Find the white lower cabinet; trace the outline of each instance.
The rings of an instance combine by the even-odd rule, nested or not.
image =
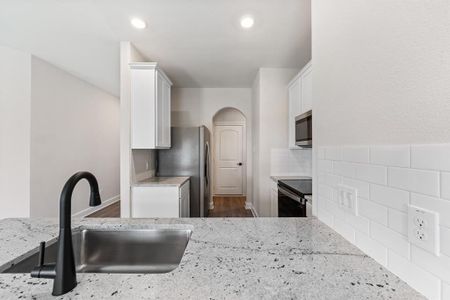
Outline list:
[[[136,186],[132,187],[132,198],[131,209],[133,218],[171,218],[190,217],[190,184],[187,180],[183,185],[179,186]]]

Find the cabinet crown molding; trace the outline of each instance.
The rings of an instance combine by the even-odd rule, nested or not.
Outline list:
[[[161,73],[161,74],[165,79],[171,86],[173,85],[172,81],[170,79],[160,67],[158,62],[131,62],[130,64],[129,62],[130,69],[139,69],[156,70]]]

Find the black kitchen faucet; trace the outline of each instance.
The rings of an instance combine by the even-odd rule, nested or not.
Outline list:
[[[56,263],[44,265],[45,249],[45,242],[41,242],[40,247],[39,264],[31,271],[31,277],[54,279],[54,282],[52,295],[56,296],[64,294],[72,290],[77,285],[76,276],[75,262],[72,241],[71,218],[71,200],[73,191],[76,185],[81,179],[86,179],[89,183],[91,189],[89,206],[97,206],[101,204],[98,183],[94,175],[88,172],[78,172],[69,178],[63,188],[60,198],[60,223],[57,256]]]

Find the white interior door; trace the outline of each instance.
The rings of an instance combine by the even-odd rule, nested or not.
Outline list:
[[[217,125],[215,128],[215,134],[214,138],[215,142],[215,194],[243,194],[243,125]]]

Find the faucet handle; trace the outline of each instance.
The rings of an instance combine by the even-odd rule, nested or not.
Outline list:
[[[47,242],[44,241],[40,242],[39,251],[38,264],[31,272],[31,277],[38,278],[48,278],[52,279],[56,277],[56,275],[55,264],[49,264],[45,265],[44,263],[45,257],[45,249],[46,243]]]
[[[38,267],[40,267],[44,266],[45,252],[45,247],[46,243],[45,241],[41,241],[40,243],[39,250],[39,254]]]

